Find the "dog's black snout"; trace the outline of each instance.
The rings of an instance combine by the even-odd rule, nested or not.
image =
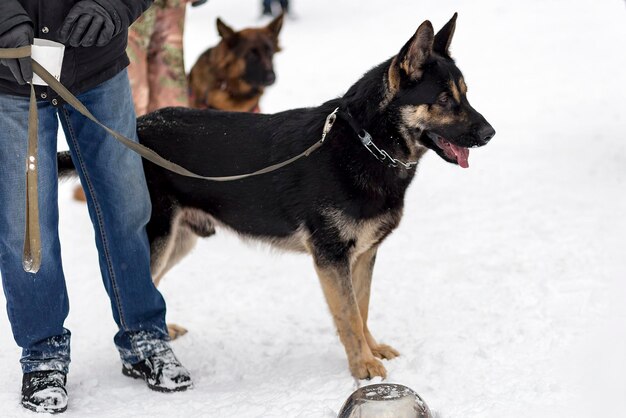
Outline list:
[[[271,71],[266,74],[266,79],[265,81],[267,85],[271,85],[275,82],[276,78],[275,72]]]
[[[491,125],[487,124],[480,128],[478,132],[478,136],[483,143],[485,144],[489,142],[495,135],[495,131],[493,127]]]

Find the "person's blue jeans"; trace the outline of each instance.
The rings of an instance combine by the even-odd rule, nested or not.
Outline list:
[[[265,14],[272,14],[272,3],[276,0],[263,0],[263,10]],[[279,2],[283,11],[284,12],[288,12],[289,7],[289,3],[288,0],[279,0]]]
[[[87,198],[89,213],[94,227],[102,278],[111,302],[114,319],[120,329],[113,339],[124,362],[134,363],[168,347],[165,320],[165,302],[152,282],[149,264],[149,246],[145,229],[151,210],[150,202],[140,157],[120,144],[103,130],[68,105],[54,107],[47,101],[38,101],[39,119],[38,180],[42,251],[42,264],[38,274],[26,273],[21,266],[25,225],[25,174],[27,147],[28,98],[0,94],[0,269],[10,323],[15,340],[23,350],[21,361],[23,373],[42,370],[59,370],[67,373],[70,359],[70,331],[63,327],[69,308],[58,235],[57,134],[59,120],[64,131]],[[104,124],[136,141],[136,121],[127,74],[125,70],[111,79],[77,97]]]

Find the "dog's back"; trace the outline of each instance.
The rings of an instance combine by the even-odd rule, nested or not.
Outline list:
[[[177,108],[165,108],[138,119],[138,133],[141,143],[192,171],[209,176],[225,176],[251,172],[288,159],[300,153],[318,140],[321,135],[324,117],[319,109],[299,109],[272,115]],[[225,224],[244,234],[262,238],[290,235],[303,220],[305,210],[296,206],[304,202],[318,200],[319,183],[324,176],[318,176],[319,172],[329,172],[330,158],[329,151],[321,151],[275,172],[243,180],[228,182],[210,182],[182,177],[146,161],[144,165],[149,188],[154,200],[158,198],[170,209],[174,201],[177,207],[202,207],[208,214],[218,217]],[[312,122],[309,135],[302,135],[302,126],[310,126]],[[153,214],[162,213],[160,207],[153,210]],[[290,131],[297,132],[297,135],[289,135]]]

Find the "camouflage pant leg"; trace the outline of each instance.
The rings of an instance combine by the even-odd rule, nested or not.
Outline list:
[[[191,0],[156,0],[162,2],[163,4],[169,8],[177,8],[183,6],[184,6]]]
[[[148,83],[148,51],[150,43],[154,30],[158,5],[156,3],[148,9],[129,28],[127,52],[130,60],[128,71],[136,114],[139,116],[147,113],[149,101],[149,95],[150,91]]]
[[[167,106],[188,106],[188,94],[187,79],[184,66],[183,49],[183,37],[186,2],[178,0],[170,0],[167,7],[157,10],[155,25],[148,51],[148,81],[150,90],[148,112]]]

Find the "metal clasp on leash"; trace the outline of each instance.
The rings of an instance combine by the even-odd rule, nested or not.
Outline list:
[[[327,116],[323,130],[322,136],[320,142],[321,143],[323,143],[328,133],[329,133],[333,126],[337,118],[337,113],[339,109],[339,107],[337,107],[334,111]]]

